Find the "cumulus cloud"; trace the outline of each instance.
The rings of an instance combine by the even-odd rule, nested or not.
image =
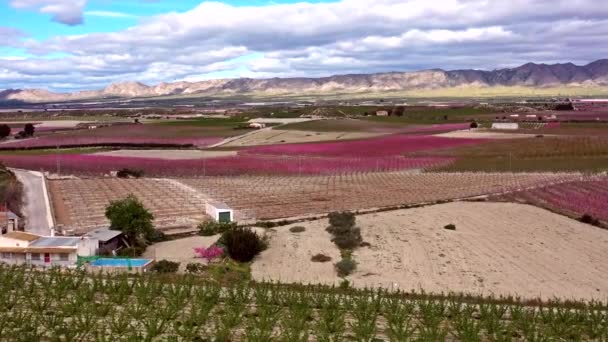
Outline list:
[[[0,26],[0,46],[13,46],[18,45],[18,41],[22,38],[25,37],[25,33],[17,29],[8,27],[4,27]]]
[[[101,17],[112,18],[137,18],[137,16],[126,13],[111,11],[95,10],[97,11],[86,11],[85,10],[84,15],[89,16]]]
[[[41,13],[50,14],[53,21],[71,26],[78,25],[83,23],[83,9],[86,3],[86,0],[10,0],[9,4],[14,8],[35,10]]]
[[[597,0],[518,0],[504,1],[470,0],[344,0],[332,3],[271,4],[264,6],[233,6],[218,2],[204,2],[192,10],[182,13],[171,13],[143,19],[138,25],[119,32],[54,37],[46,41],[28,40],[22,46],[38,57],[5,64],[5,74],[0,68],[0,80],[15,85],[29,85],[30,76],[37,76],[36,83],[68,84],[67,80],[75,80],[71,87],[88,87],[116,80],[138,80],[150,83],[200,77],[209,72],[238,70],[238,76],[262,77],[283,76],[321,76],[339,73],[360,73],[441,68],[488,68],[514,66],[528,62],[587,62],[608,56],[608,6],[597,6]],[[43,4],[73,4],[79,1],[11,0],[28,7],[42,9]],[[68,54],[61,58],[48,58],[49,53]],[[68,74],[62,82],[59,70]],[[26,75],[22,80],[10,75]],[[257,56],[251,59],[242,56]]]

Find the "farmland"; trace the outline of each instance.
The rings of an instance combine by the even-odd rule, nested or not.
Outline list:
[[[554,171],[577,171],[600,172],[608,170],[608,140],[605,136],[601,137],[589,136],[584,137],[576,136],[566,136],[562,137],[546,137],[538,138],[488,141],[484,144],[472,145],[428,152],[423,155],[452,156],[456,161],[440,169],[444,170],[461,172],[464,171],[507,172]]]
[[[230,134],[235,134],[239,131],[228,131],[223,128],[217,129],[206,129],[195,126],[191,127],[185,126],[174,126],[166,127],[148,124],[144,125],[120,125],[112,127],[103,127],[91,130],[75,130],[56,132],[29,139],[18,140],[1,144],[0,149],[31,148],[51,148],[76,146],[133,145],[159,145],[206,146],[221,141],[223,136]]]
[[[169,180],[159,180],[99,179],[97,180],[54,180],[49,182],[50,191],[57,221],[68,229],[73,229],[78,233],[83,233],[108,224],[108,220],[105,216],[105,209],[111,200],[121,199],[130,194],[136,195],[152,213],[155,217],[155,224],[159,229],[195,225],[206,217],[200,207],[204,207],[205,198]]]
[[[193,277],[175,277],[171,279],[155,276],[133,278],[105,275],[90,277],[83,273],[52,270],[47,273],[3,266],[0,270],[0,302],[3,321],[1,334],[7,341],[77,339],[82,341],[105,340],[176,340],[191,341],[201,339],[262,341],[277,340],[293,341],[350,339],[364,341],[377,339],[395,341],[418,339],[428,341],[480,338],[496,340],[510,340],[514,337],[529,340],[538,336],[554,339],[567,337],[574,340],[604,340],[607,336],[606,307],[598,303],[579,302],[563,303],[556,302],[537,307],[508,298],[489,299],[454,295],[436,298],[421,294],[390,293],[375,291],[340,290],[317,286],[280,285],[259,283],[227,285],[224,289],[213,282],[204,282]]]
[[[160,340],[195,340],[194,336],[224,340],[270,341],[275,340],[425,340],[495,341],[568,338],[582,340],[607,339],[608,270],[606,266],[607,230],[576,220],[585,214],[608,225],[608,188],[605,173],[608,163],[608,142],[603,124],[573,122],[525,123],[520,130],[509,132],[487,129],[495,113],[484,108],[406,108],[402,117],[370,117],[371,109],[383,110],[383,105],[345,109],[341,106],[332,107],[333,118],[286,124],[255,131],[240,129],[254,112],[268,119],[322,113],[318,108],[256,108],[232,118],[152,120],[87,130],[41,131],[34,138],[0,143],[0,162],[12,167],[46,171],[55,223],[79,235],[110,224],[104,213],[109,202],[134,194],[154,217],[154,228],[171,235],[170,240],[147,245],[142,258],[180,262],[177,274],[121,277],[50,273],[50,283],[36,271],[0,268],[1,288],[24,281],[32,283],[27,293],[41,293],[45,302],[18,300],[27,294],[19,287],[0,292],[0,299],[14,304],[11,314],[37,313],[28,322],[7,317],[2,336],[45,336],[46,340],[77,333],[80,340],[100,340],[100,336]],[[219,201],[231,208],[238,224],[261,234],[267,247],[251,261],[241,263],[227,255],[207,263],[193,251],[223,243],[218,231],[185,237],[199,231],[198,224],[209,219],[205,205]],[[327,230],[329,212],[352,211],[363,240],[355,248],[339,249]],[[349,274],[339,274],[337,263],[349,257],[356,267]],[[117,178],[114,172],[124,169],[143,171],[141,178]],[[83,298],[99,305],[75,309]],[[487,128],[469,129],[473,118]],[[78,280],[78,287],[58,285]],[[191,262],[201,269],[193,272]],[[51,310],[57,315],[40,314]]]
[[[499,193],[581,178],[576,174],[444,174],[398,172],[319,176],[286,176],[282,177],[258,176],[182,178],[176,181],[163,179],[73,179],[51,181],[51,192],[56,211],[63,213],[59,221],[66,225],[85,228],[95,227],[107,223],[104,213],[108,201],[122,198],[131,193],[137,195],[157,218],[157,226],[162,227],[180,224],[187,225],[202,219],[202,209],[204,201],[209,198],[224,201],[234,209],[238,220],[268,219],[319,214],[339,210],[353,210],[421,203]]]
[[[527,203],[552,210],[569,216],[577,219],[586,214],[590,215],[608,224],[608,178],[604,177],[590,177],[583,180],[531,189],[498,196],[494,199],[505,201]]]
[[[352,254],[358,268],[347,277],[352,286],[363,288],[379,288],[446,293],[451,291],[481,295],[507,296],[515,295],[530,299],[574,298],[604,300],[608,289],[608,268],[602,256],[608,245],[605,231],[532,206],[512,203],[454,202],[423,207],[357,215],[357,226],[361,228],[362,238],[369,246],[357,248]],[[320,254],[329,256],[336,261],[340,259],[340,251],[331,241],[330,235],[325,229],[328,225],[328,219],[293,224],[307,228],[303,233],[291,233],[288,226],[276,228],[272,235],[270,248],[262,253],[252,265],[252,275],[255,280],[310,283],[339,284],[342,279],[336,274],[332,262],[322,263],[310,261],[313,255]],[[449,222],[456,226],[455,231],[442,229]]]

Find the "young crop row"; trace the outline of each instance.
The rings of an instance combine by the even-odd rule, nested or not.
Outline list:
[[[409,157],[395,156],[362,158],[354,157],[315,157],[311,158],[287,156],[273,156],[246,154],[235,156],[204,159],[175,160],[148,158],[122,157],[80,154],[69,154],[61,155],[45,154],[43,155],[0,155],[0,162],[6,166],[27,169],[49,171],[53,173],[96,175],[103,175],[124,168],[143,170],[146,176],[179,176],[184,177],[222,175],[265,174],[335,174],[359,172],[389,171],[413,169],[422,169],[445,166],[454,160],[448,157]]]
[[[604,222],[608,222],[608,177],[594,177],[585,180],[552,185],[508,194],[498,197],[498,199],[503,200],[515,201],[528,203],[555,211],[564,213],[577,218],[587,214]]]
[[[221,287],[215,283],[206,283],[192,276],[174,277],[169,281],[154,276],[138,277],[99,275],[53,270],[42,272],[20,268],[0,266],[0,335],[3,341],[187,341],[203,340],[224,341],[339,341],[345,340],[368,341],[437,341],[450,340],[473,341],[503,341],[608,340],[608,309],[604,303],[547,303],[541,306],[529,306],[511,298],[487,299],[453,295],[435,297],[377,290],[355,290],[313,286],[241,283]]]

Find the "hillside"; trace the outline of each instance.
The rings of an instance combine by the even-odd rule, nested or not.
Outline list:
[[[84,99],[123,98],[192,95],[221,95],[244,94],[279,95],[301,94],[322,95],[329,95],[337,93],[352,94],[367,92],[377,93],[407,91],[435,91],[439,89],[485,89],[489,90],[502,87],[520,87],[534,89],[541,89],[565,87],[608,87],[608,58],[582,66],[578,66],[571,63],[551,65],[528,63],[518,67],[488,71],[470,69],[447,71],[438,69],[410,72],[393,72],[385,73],[340,75],[318,78],[288,78],[254,79],[248,78],[211,80],[198,82],[188,82],[162,83],[152,86],[133,81],[112,84],[102,90],[83,91],[71,93],[56,93],[40,89],[11,89],[0,91],[0,101],[42,102],[80,100]]]

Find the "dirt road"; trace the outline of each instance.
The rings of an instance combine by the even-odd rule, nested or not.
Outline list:
[[[12,169],[18,179],[23,184],[24,194],[24,204],[23,213],[26,217],[25,230],[37,234],[50,236],[50,231],[52,224],[52,220],[48,198],[48,194],[45,189],[43,175],[38,172]]]

